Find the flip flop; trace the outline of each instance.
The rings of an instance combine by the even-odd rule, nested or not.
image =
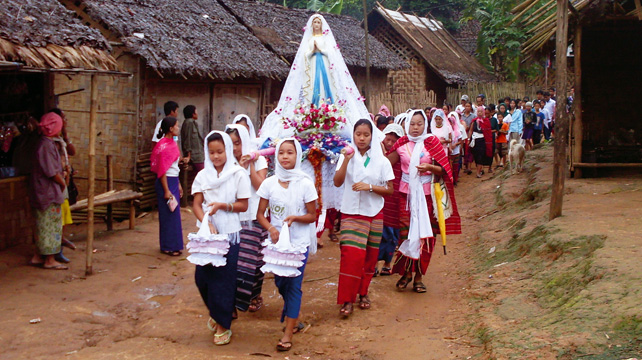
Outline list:
[[[208,328],[211,332],[215,332],[216,331],[217,323],[210,317],[207,322],[207,326]]]
[[[423,282],[416,282],[414,283],[413,284],[413,291],[415,291],[417,293],[423,293],[427,292],[427,289]]]
[[[161,254],[162,253],[169,256],[173,256],[173,257],[182,255],[182,252],[180,251],[165,251],[161,250]]]
[[[292,348],[292,342],[285,342],[279,341],[276,347],[277,351],[283,352],[288,351]]]
[[[353,312],[353,307],[352,303],[346,303],[348,304],[344,304],[340,310],[340,315],[344,317],[345,318],[349,317]]]
[[[371,303],[367,295],[365,296],[360,296],[359,307],[359,308],[363,310],[367,310],[370,309],[371,305]]]
[[[411,282],[412,278],[410,277],[406,277],[405,275],[401,277],[396,284],[396,287],[398,291],[402,291],[406,289],[408,285]]]
[[[68,267],[64,265],[60,264],[56,264],[58,265],[50,266],[43,265],[43,268],[49,270],[68,270]]]
[[[339,242],[339,240],[338,236],[334,233],[330,234],[329,237],[330,241],[335,242]]]
[[[231,340],[232,334],[232,333],[231,329],[229,329],[224,332],[220,334],[214,334],[214,338],[215,338],[214,344],[218,346],[225,345],[229,344]],[[225,337],[226,336],[228,337],[224,340],[217,341],[216,339],[223,338],[221,337]]]
[[[385,267],[383,267],[380,273],[380,276],[388,276],[392,275],[391,268]]]
[[[44,267],[44,262],[38,263],[36,263],[31,260],[29,260],[28,265],[31,266],[40,268]]]

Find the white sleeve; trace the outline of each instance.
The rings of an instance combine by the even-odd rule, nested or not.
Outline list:
[[[237,188],[236,199],[249,199],[251,196],[251,185],[249,177],[244,171],[238,171],[234,176],[237,181]]]
[[[304,186],[305,190],[304,197],[304,201],[306,204],[310,202],[314,201],[318,199],[318,195],[315,187],[311,180],[304,180]]]
[[[202,181],[205,175],[203,171],[200,171],[195,178],[192,184],[191,190],[193,195],[197,193],[202,193],[203,191],[203,186]]]
[[[340,154],[340,156],[337,162],[337,165],[336,170],[339,170],[345,160],[345,156],[342,154]]]
[[[259,156],[255,162],[254,167],[255,165],[255,170],[258,171],[265,169],[269,168],[268,167],[267,161],[264,156]]]
[[[396,179],[395,178],[394,172],[391,164],[389,161],[385,161],[382,166],[382,177],[386,182],[392,180]]]
[[[256,192],[257,195],[262,198],[265,199],[270,200],[271,184],[274,182],[271,180],[274,176],[270,177],[269,177],[265,180],[263,182],[259,188]]]

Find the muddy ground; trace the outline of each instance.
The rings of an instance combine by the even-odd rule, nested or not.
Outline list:
[[[626,175],[616,178],[569,180],[563,217],[546,222],[550,193],[552,147],[545,147],[528,154],[525,172],[511,176],[503,170],[479,179],[464,174],[456,191],[465,234],[448,238],[448,256],[438,246],[425,281],[428,286],[427,294],[394,291],[395,276],[374,278],[371,288],[372,310],[358,310],[347,320],[339,318],[336,298],[339,262],[339,246],[324,239],[326,246],[310,259],[305,275],[302,319],[310,328],[295,336],[293,351],[277,354],[275,347],[283,327],[278,321],[282,304],[270,275],[262,288],[266,304],[258,313],[242,313],[233,326],[232,344],[216,348],[206,327],[207,313],[193,281],[194,267],[182,257],[176,259],[158,253],[156,214],[152,213],[138,220],[136,230],[128,231],[126,222],[117,225],[114,232],[107,232],[101,223],[95,244],[94,275],[84,275],[85,226],[73,225],[67,231],[79,247],[75,252],[64,250],[72,260],[70,271],[49,271],[27,266],[30,247],[14,247],[0,253],[0,359],[49,358],[80,359],[145,359],[159,356],[175,359],[260,359],[511,359],[622,359],[640,356],[642,325],[642,271],[639,265],[642,223],[642,177]],[[184,232],[194,230],[194,219],[189,210],[182,209]]]

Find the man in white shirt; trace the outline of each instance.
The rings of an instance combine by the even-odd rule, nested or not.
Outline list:
[[[544,127],[543,129],[544,131],[545,138],[548,142],[551,138],[551,134],[554,126],[555,112],[555,108],[556,104],[555,100],[551,99],[551,95],[550,92],[544,92],[544,100],[545,104],[543,109],[545,116]]]
[[[461,103],[456,107],[455,111],[459,113],[460,114],[462,114],[464,111],[466,103],[468,103],[469,99],[469,96],[467,95],[462,95],[461,99]]]

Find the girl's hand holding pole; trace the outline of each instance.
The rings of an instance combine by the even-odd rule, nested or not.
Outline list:
[[[289,215],[291,216],[287,216],[284,220],[285,224],[286,222],[288,226],[291,226],[293,222],[299,221],[298,220],[298,216],[297,216]]]
[[[278,242],[279,236],[280,234],[278,230],[273,226],[272,226],[268,229],[272,242],[274,243]]]

